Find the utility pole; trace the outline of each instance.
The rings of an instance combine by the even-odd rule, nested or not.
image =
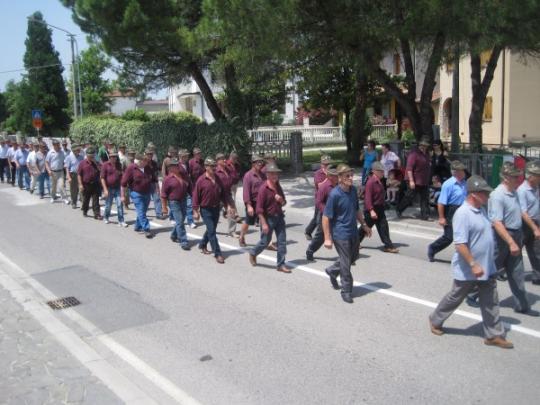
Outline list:
[[[459,95],[459,70],[460,58],[459,47],[456,45],[454,58],[453,63],[454,67],[453,72],[453,78],[451,114],[451,153],[458,153],[460,140],[459,135],[459,116],[460,112],[459,103],[460,102]]]
[[[75,52],[74,43],[75,39],[73,34],[68,34],[71,46],[72,66],[72,80],[73,102],[73,113],[74,119],[76,119],[78,114],[77,103],[77,94],[76,79],[75,56]]]

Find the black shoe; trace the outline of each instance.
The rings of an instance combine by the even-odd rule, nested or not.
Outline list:
[[[496,279],[499,281],[503,282],[508,280],[507,275],[503,273],[499,273],[496,275]]]
[[[335,290],[339,290],[340,288],[339,283],[338,285],[337,279],[327,268],[325,271],[328,276],[329,276],[332,286]]]
[[[188,251],[191,249],[189,245],[185,244],[182,244],[181,247],[183,250]]]
[[[475,297],[469,296],[467,296],[466,301],[467,305],[474,308],[479,308],[480,306],[478,296],[473,296]]]
[[[395,209],[396,216],[398,219],[402,218],[402,213],[397,207],[396,205],[396,211]]]
[[[533,280],[531,281],[533,285],[540,285],[540,280]]]
[[[178,238],[175,236],[171,236],[170,238],[173,243],[174,243],[178,242]]]
[[[77,205],[72,205],[72,209],[77,209]]]
[[[88,217],[88,216],[87,212],[83,212],[83,217]]]
[[[435,260],[435,259],[434,255],[433,250],[430,245],[428,248],[427,255],[429,262],[434,262]]]
[[[341,293],[341,296],[344,302],[351,304],[354,302],[352,297],[351,293]]]
[[[149,239],[153,238],[154,235],[153,234],[151,231],[145,231],[144,234],[147,239]]]
[[[314,259],[313,252],[309,251],[306,251],[306,259],[309,261],[314,261]]]

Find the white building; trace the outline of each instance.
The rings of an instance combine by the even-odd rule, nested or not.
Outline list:
[[[137,101],[135,92],[131,90],[122,93],[116,90],[108,95],[112,101],[109,110],[112,114],[120,116],[124,114],[125,112],[136,109]]]
[[[136,103],[136,110],[142,110],[149,114],[152,114],[160,112],[165,112],[169,111],[169,102],[166,98],[162,100],[148,100],[140,101]]]

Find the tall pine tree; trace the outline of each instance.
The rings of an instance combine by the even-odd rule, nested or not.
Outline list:
[[[27,70],[25,81],[27,82],[29,94],[24,97],[29,99],[25,104],[31,108],[42,109],[44,113],[44,133],[52,135],[60,135],[67,131],[70,120],[66,111],[68,107],[68,95],[62,75],[64,69],[60,61],[58,52],[54,48],[52,42],[52,32],[44,23],[43,15],[39,12],[35,12],[28,21],[27,38],[25,42],[26,50],[24,57],[24,65]],[[25,111],[24,115],[31,121],[31,111]],[[21,129],[28,133],[28,128],[25,124]]]

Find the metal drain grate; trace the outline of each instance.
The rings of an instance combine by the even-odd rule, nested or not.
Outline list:
[[[51,308],[55,310],[59,310],[79,305],[80,301],[74,297],[63,297],[65,298],[60,298],[55,300],[49,301],[47,303]]]

